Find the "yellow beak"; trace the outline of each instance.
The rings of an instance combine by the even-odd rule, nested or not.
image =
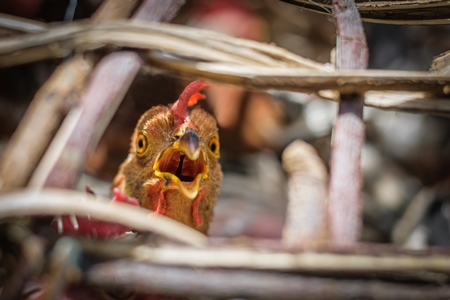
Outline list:
[[[200,147],[200,141],[198,136],[196,132],[191,130],[192,131],[187,131],[179,140],[174,143],[174,148],[178,148],[179,150],[184,152],[189,159],[194,161],[198,159],[200,155],[201,150]]]

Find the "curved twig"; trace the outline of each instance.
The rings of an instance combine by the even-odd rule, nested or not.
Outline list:
[[[206,244],[206,237],[202,234],[184,225],[164,216],[157,215],[146,209],[120,203],[109,204],[107,199],[76,191],[57,189],[46,189],[42,190],[24,190],[0,195],[0,218],[45,215],[67,215],[72,214],[84,216],[88,215],[93,218],[103,221],[120,224],[127,227],[140,231],[150,231],[176,241],[193,246],[202,246]]]

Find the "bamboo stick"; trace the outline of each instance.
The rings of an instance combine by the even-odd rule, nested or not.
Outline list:
[[[362,179],[360,163],[361,153],[365,135],[365,128],[362,118],[364,102],[364,96],[360,94],[340,93],[339,107],[337,119],[333,129],[333,136],[330,166],[330,178],[328,204],[328,217],[327,221],[329,236],[329,242],[335,246],[354,247],[358,241],[362,226],[362,201],[361,197]],[[333,16],[336,24],[337,34],[337,69],[367,69],[368,57],[368,50],[360,17],[353,0],[333,0]]]

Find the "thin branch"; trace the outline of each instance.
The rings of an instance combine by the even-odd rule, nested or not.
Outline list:
[[[149,63],[163,69],[192,76],[202,76],[225,82],[246,86],[253,89],[270,88],[308,92],[326,89],[333,89],[347,93],[356,91],[361,92],[369,90],[392,90],[423,91],[443,95],[450,92],[447,87],[450,83],[448,77],[422,72],[383,71],[379,70],[359,71],[353,77],[351,72],[334,71],[329,65],[322,65],[293,54],[275,46],[226,36],[218,33],[175,25],[121,22],[94,24],[83,22],[75,23],[53,29],[45,33],[31,35],[26,38],[17,37],[3,40],[0,44],[0,64],[22,63],[35,58],[33,53],[37,52],[49,58],[56,58],[69,51],[61,46],[68,43],[74,47],[68,50],[80,51],[97,49],[108,45],[118,47],[130,46],[145,49],[160,50],[186,58],[182,60],[169,59],[165,56],[157,56],[151,51],[148,59]],[[250,51],[242,51],[246,47]]]
[[[195,57],[202,54],[205,59],[232,62],[241,64],[281,66],[286,64],[250,49],[239,49],[235,47],[231,48],[227,42],[216,42],[208,48],[204,45],[209,41],[203,41],[200,45],[198,39],[202,31],[197,29],[186,29],[185,36],[170,35],[165,32],[169,28],[178,26],[172,25],[161,26],[153,24],[147,24],[140,22],[117,22],[94,25],[88,22],[75,22],[68,25],[59,27],[40,34],[18,36],[6,39],[1,42],[0,57],[0,66],[10,66],[15,64],[26,63],[48,58],[55,58],[65,56],[70,49],[76,52],[97,49],[109,45],[156,49],[170,51],[175,54]],[[181,44],[185,49],[178,49]],[[71,49],[66,48],[70,45]]]
[[[368,22],[388,24],[407,25],[427,25],[450,24],[450,1],[446,0],[404,0],[384,1],[356,0],[356,5],[361,15],[362,20]],[[330,0],[279,0],[288,3],[323,14],[331,14],[332,6]]]
[[[131,288],[143,293],[183,296],[203,296],[225,298],[278,299],[379,299],[445,299],[450,297],[450,287],[446,285],[430,285],[391,283],[374,280],[338,279],[261,271],[208,269],[202,268],[185,268],[151,265],[125,260],[97,264],[88,269],[86,276],[87,282],[105,287]]]
[[[68,190],[48,189],[42,190],[25,190],[12,193],[5,193],[0,195],[0,219],[15,217],[47,215],[68,215],[73,214],[82,216],[86,216],[103,221],[120,224],[127,227],[141,231],[150,231],[176,241],[195,246],[201,246],[206,244],[206,237],[200,233],[188,227],[169,218],[155,214],[149,210],[120,203],[109,204],[107,199],[85,193]]]
[[[282,246],[279,241],[263,242],[259,240],[244,240],[223,239],[219,245],[214,245],[214,240],[209,239],[209,247],[198,249],[184,246],[164,245],[159,247],[113,241],[105,242],[89,240],[81,242],[83,249],[87,253],[111,259],[124,258],[131,258],[140,262],[171,266],[179,266],[197,268],[207,268],[261,270],[269,270],[281,272],[301,272],[325,274],[329,276],[347,275],[365,277],[375,276],[383,279],[399,278],[429,282],[444,283],[449,280],[450,269],[449,258],[450,254],[448,248],[432,248],[421,251],[412,251],[390,245],[381,245],[361,244],[355,249],[344,253],[340,250],[327,249],[327,252],[314,252],[302,249],[294,251]]]
[[[149,64],[161,69],[191,77],[199,76],[219,82],[238,85],[251,90],[272,89],[312,93],[315,92],[332,90],[343,93],[374,91],[426,91],[431,94],[440,95],[444,98],[446,87],[450,82],[449,76],[433,75],[428,72],[408,71],[368,70],[343,70],[327,71],[306,69],[300,66],[295,69],[291,68],[258,66],[244,66],[222,63],[194,63],[187,61],[169,59],[155,56],[151,54],[148,58]]]
[[[258,250],[251,250],[240,247],[223,247],[219,249],[197,249],[181,247],[169,247],[157,248],[144,246],[137,246],[130,255],[137,260],[152,263],[191,267],[244,268],[295,272],[299,271],[316,272],[320,273],[347,272],[361,275],[368,272],[410,272],[417,271],[450,274],[450,265],[448,256],[440,255],[416,257],[405,255],[369,255],[347,254],[318,253],[308,252],[293,253],[283,252],[278,253]]]
[[[46,31],[49,27],[46,23],[35,21],[14,16],[0,13],[0,28],[6,29],[23,33],[33,33]]]
[[[448,98],[441,96],[431,95],[425,92],[367,92],[364,99],[365,105],[381,109],[417,113],[424,113],[448,117],[450,117],[450,103]]]
[[[208,78],[219,82],[235,84],[250,89],[275,89],[308,92],[316,92],[320,89],[332,88],[344,92],[363,92],[367,90],[423,90],[429,93],[414,93],[410,92],[392,93],[369,92],[366,101],[366,105],[386,109],[411,112],[430,113],[444,115],[450,111],[450,102],[443,96],[448,92],[449,80],[447,76],[422,72],[378,71],[358,71],[354,74],[343,71],[334,71],[328,66],[315,63],[276,47],[251,41],[243,40],[203,31],[178,26],[161,24],[156,28],[148,24],[119,24],[115,23],[93,26],[102,32],[108,30],[115,33],[108,40],[108,44],[112,45],[121,46],[133,44],[137,47],[157,47],[178,55],[186,55],[184,41],[179,39],[183,36],[189,37],[191,46],[203,49],[198,51],[193,48],[193,52],[189,54],[191,60],[173,60],[166,57],[151,55],[147,60],[151,65],[170,72],[187,76]],[[215,57],[212,63],[200,63],[192,61],[205,59],[204,52],[206,47],[202,41],[207,40],[213,36],[220,41],[228,41],[236,47],[248,47],[262,54],[278,59],[284,56],[289,58],[283,60],[285,67],[263,66],[242,67],[228,61],[227,55],[221,58]],[[156,38],[161,39],[154,30],[164,34],[165,38],[159,42],[165,45],[147,44]],[[68,27],[60,32],[56,40],[71,35],[65,30],[73,27]],[[91,37],[94,38],[103,35],[103,33]],[[318,94],[324,95],[323,91]],[[23,45],[18,48],[23,49]],[[175,40],[172,35],[177,37]]]
[[[198,249],[183,247],[162,247],[156,248],[143,245],[134,248],[131,253],[131,257],[144,262],[178,266],[201,267],[234,268],[246,268],[294,272],[302,271],[328,273],[341,272],[345,273],[362,274],[370,272],[394,272],[398,273],[407,272],[432,272],[450,274],[450,263],[447,255],[428,255],[418,256],[403,254],[351,254],[303,252],[294,253],[262,251],[264,247],[257,250],[246,249],[242,247],[224,247],[217,249],[212,248]]]
[[[267,270],[278,272],[300,272],[310,274],[320,274],[328,276],[357,276],[361,278],[397,279],[410,280],[432,283],[445,283],[449,281],[450,267],[448,262],[449,250],[445,248],[432,248],[422,251],[413,251],[387,245],[360,244],[357,248],[344,253],[340,250],[327,249],[328,252],[315,252],[303,249],[294,252],[282,246],[278,241],[264,242],[260,240],[224,239],[217,245],[214,240],[209,239],[209,246],[201,249],[189,247],[172,245],[165,243],[156,248],[154,244],[148,245],[117,241],[109,241],[81,240],[80,243],[85,253],[106,259],[130,258],[145,264],[149,263],[177,267],[230,269]]]
[[[234,62],[243,64],[276,66],[303,65],[309,69],[331,69],[307,59],[296,56],[283,49],[274,46],[232,37],[209,31],[170,24],[158,25],[135,21],[109,22],[101,24],[95,24],[85,21],[79,21],[52,29],[40,34],[18,36],[5,39],[0,43],[0,66],[7,66],[34,61],[37,57],[54,58],[64,56],[65,45],[69,43],[74,51],[82,51],[91,50],[109,45],[168,50],[176,54],[187,57],[200,55],[199,51],[203,50],[202,54],[206,60],[210,59],[227,62]],[[181,44],[185,47],[184,51],[177,49]],[[213,53],[208,53],[204,47],[210,48]],[[14,60],[8,62],[5,57]],[[237,46],[230,49],[230,44]]]

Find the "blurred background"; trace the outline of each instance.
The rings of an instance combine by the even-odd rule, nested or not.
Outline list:
[[[336,103],[305,94],[278,91],[262,92],[249,92],[233,86],[215,84],[207,91],[208,99],[201,105],[215,115],[220,126],[221,154],[222,166],[225,176],[210,235],[232,237],[244,235],[261,238],[280,238],[285,218],[287,199],[287,177],[281,166],[281,155],[285,147],[294,140],[301,139],[313,145],[327,166],[329,161],[331,132],[337,111]],[[393,242],[415,248],[421,248],[430,245],[450,245],[450,120],[442,117],[386,111],[365,107],[364,112],[366,127],[366,141],[363,151],[362,164],[364,175],[364,228],[363,241],[387,243]],[[330,54],[335,45],[335,30],[331,17],[311,12],[273,0],[187,0],[173,23],[217,31],[234,36],[275,44],[301,56],[324,63],[330,62]],[[94,152],[86,159],[85,172],[78,185],[82,188],[88,183],[99,194],[108,195],[111,181],[128,152],[131,134],[140,115],[154,105],[173,103],[188,81],[149,69],[140,72]],[[369,68],[400,70],[428,70],[433,57],[450,49],[450,26],[397,26],[364,23],[370,54]],[[61,61],[54,60],[0,69],[0,153],[17,126],[35,93]],[[56,24],[63,21],[69,0],[1,0],[0,12]],[[101,0],[79,0],[74,19],[89,18],[101,3]],[[0,38],[7,36],[0,29]]]

